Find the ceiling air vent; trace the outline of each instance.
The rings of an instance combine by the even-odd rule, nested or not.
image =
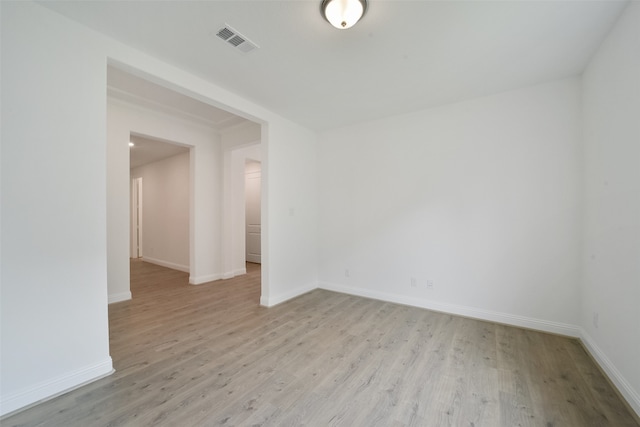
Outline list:
[[[216,34],[219,38],[225,41],[233,46],[237,49],[244,53],[248,53],[258,48],[256,44],[252,42],[245,36],[241,34],[234,29],[228,25],[226,25],[218,30]]]

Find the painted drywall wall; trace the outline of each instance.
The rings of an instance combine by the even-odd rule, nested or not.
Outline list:
[[[109,303],[114,303],[131,299],[130,282],[130,263],[127,254],[131,251],[123,252],[123,248],[128,248],[130,244],[130,234],[121,231],[130,228],[130,180],[129,153],[130,127],[125,117],[125,113],[111,107],[113,102],[109,100],[107,106],[107,143],[106,149],[107,205],[107,275],[108,297]]]
[[[94,49],[96,40],[78,26],[70,24],[38,6],[17,2],[1,2],[2,166],[2,255],[0,391],[0,415],[113,371],[108,342],[106,240],[106,96],[105,85],[106,71],[104,55]]]
[[[2,344],[0,413],[5,413],[111,372],[111,361],[108,355],[107,299],[107,252],[113,250],[111,243],[119,242],[121,253],[129,256],[129,206],[107,213],[108,199],[120,190],[107,193],[107,124],[106,69],[108,63],[263,124],[261,137],[263,153],[263,186],[283,186],[274,190],[275,197],[268,202],[269,212],[263,214],[263,240],[274,259],[263,270],[262,286],[279,300],[300,290],[299,283],[316,283],[315,251],[300,251],[298,242],[304,240],[304,247],[316,248],[315,184],[315,150],[317,135],[227,90],[82,26],[33,2],[1,2],[2,36],[2,252]],[[288,206],[309,206],[297,212],[296,221],[288,221]],[[109,220],[109,235],[116,234],[107,242],[107,216],[119,214],[118,221]],[[267,158],[280,166],[272,170],[265,163]],[[206,214],[208,207],[196,205],[196,209]],[[297,155],[292,165],[290,149]],[[196,168],[207,168],[205,164],[195,163]],[[220,224],[214,215],[207,220]],[[296,172],[308,165],[303,175]],[[293,263],[295,272],[288,270]]]
[[[143,224],[142,237],[144,250],[143,260],[168,267],[189,272],[189,263],[190,229],[189,225],[190,185],[190,154],[187,152],[135,168],[131,170],[131,178],[142,178],[143,187],[142,196],[143,212],[142,210]]]
[[[252,145],[259,143],[261,136],[261,128],[260,124],[253,122],[246,122],[243,124],[220,132],[222,148],[226,151],[245,146]]]
[[[584,340],[640,416],[640,277],[640,21],[640,3],[631,2],[590,63],[583,77],[585,188],[584,210],[585,211],[581,324],[585,332]]]
[[[268,126],[263,126],[262,143],[267,144],[268,150],[263,145],[261,174],[262,182],[262,287],[261,304],[271,306],[316,288],[318,283],[318,197],[317,134],[299,126],[275,126],[270,122]]]
[[[580,170],[579,139],[580,87],[578,79],[569,79],[447,106],[325,132],[319,147],[320,193],[320,275],[321,287],[577,336],[580,214],[579,207]]]

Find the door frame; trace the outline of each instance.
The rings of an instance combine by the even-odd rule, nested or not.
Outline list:
[[[143,258],[143,241],[142,237],[143,223],[143,186],[142,177],[131,178],[131,258]]]

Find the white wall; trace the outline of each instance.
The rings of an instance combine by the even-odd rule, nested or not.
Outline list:
[[[262,288],[261,303],[269,307],[313,289],[317,287],[318,279],[318,197],[317,138],[316,134],[300,126],[275,126],[271,121],[268,126],[263,126],[262,173]]]
[[[255,144],[260,142],[261,134],[261,128],[260,124],[252,122],[245,122],[245,123],[223,131],[221,131],[221,143],[224,151],[228,151],[245,146]]]
[[[581,324],[585,331],[585,339],[591,350],[639,415],[640,412],[640,145],[640,2],[631,2],[590,63],[583,77],[585,168],[585,205],[582,304]],[[597,327],[593,315],[598,314]]]
[[[33,4],[17,2],[1,2],[2,165],[2,267],[1,296],[0,415],[84,382],[111,373],[112,367],[108,344],[106,240],[106,71],[104,54],[95,49],[96,39],[82,29]]]
[[[319,147],[320,195],[320,282],[326,288],[577,336],[580,225],[579,184],[580,159],[579,144],[580,85],[578,79],[570,79],[326,132]]]
[[[113,102],[109,99],[106,110],[107,114],[106,174],[107,182],[107,275],[108,297],[109,303],[113,303],[131,299],[130,284],[130,268],[129,257],[125,255],[131,251],[123,252],[123,248],[129,248],[130,242],[130,177],[129,156],[130,126],[126,118],[126,112],[112,107]]]
[[[190,159],[189,151],[165,159],[138,167],[131,170],[131,178],[142,178],[143,189],[142,194],[142,222],[143,260],[168,267],[189,272],[189,256],[190,236],[189,232],[190,190],[190,175],[189,171]]]
[[[263,215],[263,240],[271,257],[268,266],[263,265],[263,287],[268,303],[287,297],[300,290],[300,283],[316,283],[315,251],[300,251],[298,246],[316,248],[315,148],[317,135],[255,104],[198,77],[92,31],[32,2],[0,2],[2,25],[2,214],[2,304],[2,327],[0,415],[111,372],[111,361],[108,354],[107,292],[107,254],[118,246],[126,261],[129,253],[129,206],[107,210],[108,201],[121,191],[128,206],[128,164],[125,172],[126,189],[120,189],[117,184],[107,192],[107,119],[106,74],[107,62],[198,99],[229,110],[262,124],[263,176],[264,193],[269,195],[268,212]],[[211,206],[196,203],[196,210],[206,216]],[[196,266],[219,262],[219,253],[215,259],[196,260]],[[295,221],[289,220],[288,207],[297,206]],[[220,228],[220,218],[213,214],[206,220]],[[196,171],[211,167],[195,162]],[[111,266],[122,276],[126,267]],[[268,168],[269,161],[279,167]],[[110,238],[107,242],[107,221]]]

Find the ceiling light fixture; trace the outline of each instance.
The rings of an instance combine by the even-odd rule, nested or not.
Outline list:
[[[367,0],[323,0],[321,4],[321,11],[326,20],[338,29],[346,29],[351,27],[357,23],[365,13],[367,9]]]

